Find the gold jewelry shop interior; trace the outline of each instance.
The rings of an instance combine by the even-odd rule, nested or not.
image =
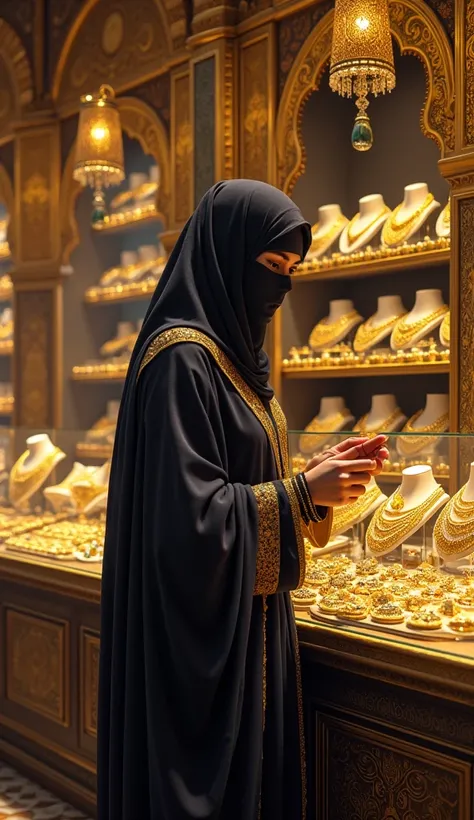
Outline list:
[[[293,597],[299,632],[307,742],[308,820],[472,820],[474,813],[474,398],[474,6],[467,0],[394,0],[387,3],[295,0],[210,0],[63,1],[3,2],[0,14],[0,607],[0,758],[94,815],[101,560],[109,468],[120,396],[130,354],[150,297],[181,228],[206,189],[219,179],[239,176],[270,181],[292,196],[313,226],[312,251],[295,275],[293,288],[267,338],[274,385],[288,419],[292,468],[298,473],[310,457],[354,432],[387,432],[390,459],[359,502],[336,510],[329,546],[316,553],[306,541],[306,578]],[[354,8],[356,26],[377,59],[378,80],[352,71],[360,44],[350,33]],[[110,138],[106,156],[101,156],[106,132]]]

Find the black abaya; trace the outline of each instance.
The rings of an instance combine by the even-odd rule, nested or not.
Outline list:
[[[99,820],[258,820],[301,820],[305,814],[304,747],[296,633],[289,591],[299,586],[304,576],[303,527],[298,503],[288,476],[287,433],[282,413],[262,379],[261,397],[248,384],[252,379],[235,354],[232,362],[212,336],[189,322],[180,327],[167,312],[159,295],[147,317],[149,332],[134,356],[120,415],[111,481],[103,578],[98,752]],[[317,527],[320,546],[328,539],[330,516]],[[179,253],[167,281],[179,267]],[[299,218],[294,208],[289,230]]]

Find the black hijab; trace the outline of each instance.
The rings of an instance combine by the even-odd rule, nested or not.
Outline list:
[[[136,360],[141,358],[153,337],[172,327],[190,327],[201,331],[214,340],[234,364],[250,387],[264,400],[270,400],[274,392],[268,384],[269,360],[262,348],[266,326],[291,286],[290,278],[273,272],[255,260],[265,250],[295,252],[304,258],[311,244],[311,229],[296,205],[281,191],[263,182],[243,180],[216,183],[205,195],[179,237],[147,312],[130,364],[130,377],[134,378]]]

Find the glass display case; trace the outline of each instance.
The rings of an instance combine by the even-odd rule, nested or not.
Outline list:
[[[100,440],[96,445],[92,431],[51,430],[38,432],[22,429],[1,428],[0,433],[0,556],[41,562],[67,570],[86,572],[100,576],[103,549],[108,484],[113,435],[108,429],[108,452]]]
[[[470,654],[474,645],[474,436],[405,432],[388,434],[389,458],[382,473],[372,478],[363,495],[351,504],[334,508],[330,542],[317,551],[306,541],[306,573],[304,586],[292,594],[297,617],[340,629],[354,629],[398,639],[443,642],[444,646],[466,646],[461,651]],[[113,430],[107,428],[107,446],[97,440],[97,431],[60,430],[38,431],[5,428],[0,431],[0,556],[36,561],[100,575]],[[291,431],[290,436],[291,467],[295,473],[303,469],[308,459],[338,445],[355,431],[318,433]]]
[[[326,547],[316,550],[306,540],[306,573],[304,586],[291,594],[297,617],[335,628],[418,643],[429,641],[457,654],[474,657],[474,437],[447,433],[431,434],[406,431],[388,434],[389,458],[382,473],[372,478],[364,493],[354,503],[334,508],[331,538]],[[320,455],[339,444],[355,432],[319,433],[292,431],[289,437],[293,473],[301,471],[309,458]]]

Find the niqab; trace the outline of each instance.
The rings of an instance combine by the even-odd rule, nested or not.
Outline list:
[[[249,386],[265,401],[271,399],[273,392],[269,384],[269,360],[262,348],[265,327],[291,284],[287,277],[272,273],[256,262],[257,257],[266,250],[296,252],[304,258],[311,244],[311,229],[292,200],[279,190],[263,182],[243,180],[216,183],[204,196],[182,233],[174,249],[152,300],[136,345],[130,368],[132,373],[135,359],[157,333],[177,326],[194,328],[203,332],[216,342],[237,368]],[[255,282],[255,297],[249,312],[253,278]],[[261,311],[261,321],[256,320]]]

